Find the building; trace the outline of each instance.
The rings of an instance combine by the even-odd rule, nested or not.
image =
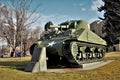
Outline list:
[[[104,30],[103,23],[104,22],[97,20],[93,22],[90,24],[90,27],[91,31],[92,31],[101,37],[104,38],[106,34],[105,31],[103,34],[103,28]],[[112,51],[120,51],[120,37],[118,37],[118,41],[114,44],[112,45],[114,46],[109,46],[107,47],[107,51],[111,52]]]
[[[102,22],[98,20],[94,21],[94,22],[90,24],[90,30],[91,30],[95,33],[101,37],[104,37],[105,35],[105,33],[103,33],[103,22]]]

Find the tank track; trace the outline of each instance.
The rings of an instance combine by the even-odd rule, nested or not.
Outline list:
[[[71,66],[80,66],[80,65],[85,63],[89,63],[102,60],[105,54],[105,46],[104,45],[89,43],[85,42],[73,41],[66,41],[63,46],[63,53],[64,55],[71,64]]]

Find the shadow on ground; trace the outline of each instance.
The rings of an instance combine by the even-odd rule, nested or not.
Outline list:
[[[4,62],[0,61],[0,67],[7,68],[15,69],[23,71],[25,67],[28,63],[28,61],[8,61]]]

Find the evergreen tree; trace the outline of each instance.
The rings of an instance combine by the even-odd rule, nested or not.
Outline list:
[[[101,18],[104,22],[104,28],[105,26],[104,32],[106,32],[106,34],[105,38],[107,41],[109,45],[111,45],[119,40],[117,39],[120,38],[120,0],[101,0],[105,3],[103,7],[102,5],[99,9],[98,7],[98,11],[101,11],[99,12],[104,11],[105,13],[104,14],[104,18],[105,19]]]

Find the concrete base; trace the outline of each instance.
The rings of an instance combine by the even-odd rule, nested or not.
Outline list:
[[[47,69],[46,55],[46,48],[45,47],[41,48],[37,48],[35,47],[31,60],[25,68],[25,71],[33,72],[46,71]]]
[[[90,70],[98,68],[106,65],[112,62],[113,61],[115,60],[109,60],[107,61],[102,61],[90,63],[82,64],[81,63],[82,67],[83,68],[63,68],[53,69],[49,69],[45,72],[49,72],[60,73],[73,72],[79,72],[83,70]]]
[[[86,64],[82,64],[82,68],[83,66],[82,70],[90,70],[95,69],[99,67],[103,66],[112,62],[113,61],[115,60],[109,60],[107,61],[102,61],[90,63]]]

